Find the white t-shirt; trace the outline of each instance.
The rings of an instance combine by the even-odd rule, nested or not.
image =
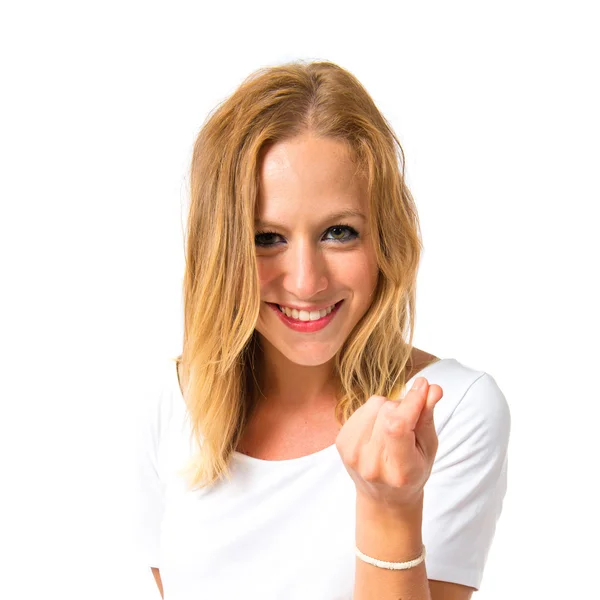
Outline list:
[[[185,405],[179,386],[175,360],[168,360],[159,376],[159,387],[144,401],[137,446],[134,492],[133,532],[143,565],[160,568],[165,600],[227,600],[258,597],[262,600],[351,600],[353,592],[355,569],[355,487],[342,462],[335,444],[315,453],[291,460],[265,461],[235,452],[232,459],[231,482],[224,481],[207,490],[187,492],[184,480],[176,474],[192,451]],[[511,421],[507,400],[490,374],[467,367],[450,357],[429,365],[407,382],[407,389],[419,374],[442,387],[444,394],[433,412],[439,444],[431,475],[424,488],[423,541],[426,547],[426,569],[428,578],[466,585],[479,589],[507,486],[507,452]]]

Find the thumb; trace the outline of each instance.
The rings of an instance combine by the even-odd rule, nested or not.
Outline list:
[[[405,431],[414,431],[417,425],[419,419],[425,407],[428,387],[428,383],[425,378],[420,377],[415,380],[412,388],[398,401],[388,401],[386,408],[390,417],[401,418],[405,425]]]

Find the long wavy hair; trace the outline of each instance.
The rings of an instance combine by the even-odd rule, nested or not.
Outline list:
[[[335,416],[341,426],[372,394],[398,399],[404,392],[410,362],[415,316],[415,286],[422,247],[420,226],[415,205],[404,179],[404,153],[394,131],[356,77],[333,62],[295,62],[260,69],[247,77],[231,96],[215,108],[204,123],[194,145],[190,179],[190,201],[185,244],[186,263],[183,284],[184,318],[183,351],[176,361],[196,451],[183,471],[191,488],[198,489],[210,485],[222,477],[230,478],[229,462],[240,441],[258,395],[255,368],[261,353],[255,329],[261,302],[254,241],[254,225],[262,151],[270,145],[306,133],[347,142],[358,168],[368,181],[369,219],[380,274],[370,307],[335,356],[335,371],[339,388]]]

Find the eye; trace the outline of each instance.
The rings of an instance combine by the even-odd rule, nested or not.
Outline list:
[[[358,233],[352,226],[340,224],[327,229],[325,235],[331,234],[331,237],[326,240],[341,243],[351,242],[359,237]],[[273,231],[258,231],[255,235],[255,245],[264,248],[269,248],[277,246],[281,242],[277,242],[277,238],[281,238],[280,234]]]
[[[263,231],[255,233],[255,245],[261,247],[266,247],[273,246],[273,238],[279,237],[279,234],[269,231]]]
[[[351,241],[358,238],[358,233],[355,229],[348,225],[337,225],[328,229],[327,232],[332,234],[333,237],[331,239],[338,242],[346,242]]]

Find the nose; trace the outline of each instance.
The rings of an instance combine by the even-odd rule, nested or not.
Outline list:
[[[302,241],[296,244],[287,252],[286,269],[283,286],[291,296],[300,300],[310,300],[327,288],[328,284],[326,259],[321,251],[310,243]]]

